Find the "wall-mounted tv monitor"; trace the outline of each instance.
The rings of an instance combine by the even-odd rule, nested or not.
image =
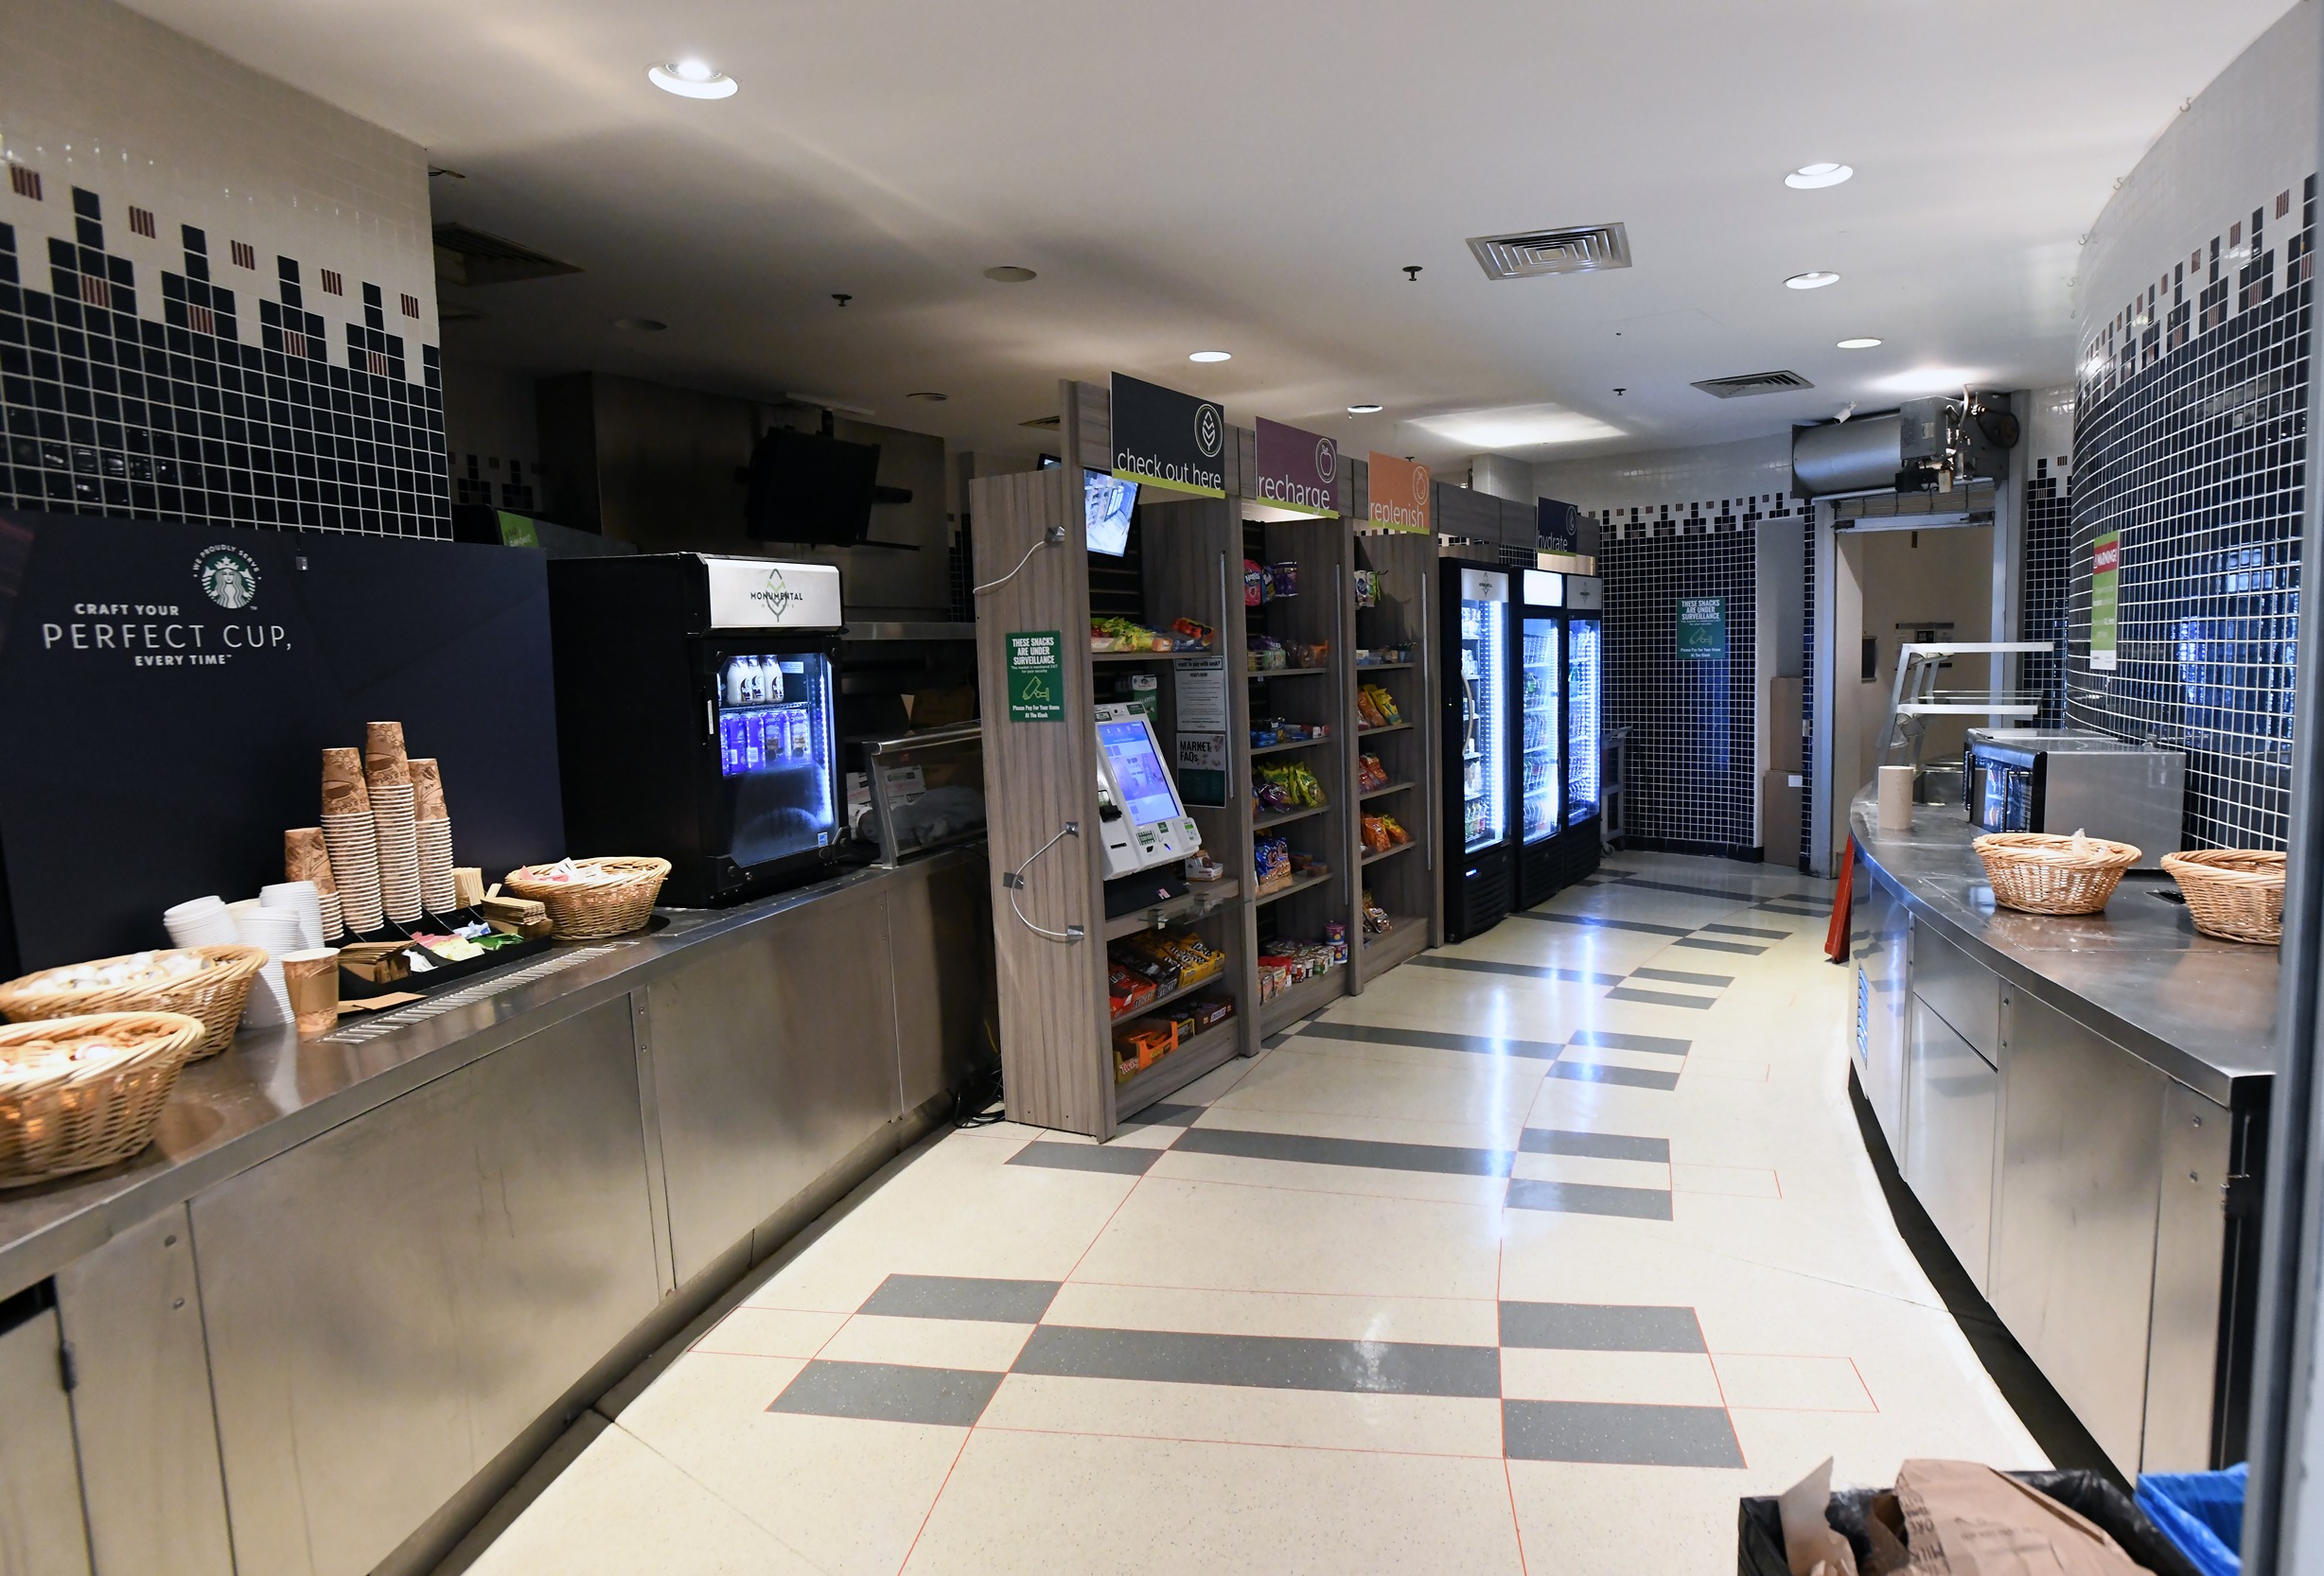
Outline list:
[[[1118,557],[1124,553],[1138,485],[1095,470],[1085,470],[1085,523],[1088,551]]]
[[[852,546],[863,541],[869,531],[880,454],[879,447],[786,429],[771,429],[758,441],[749,464],[746,514],[746,534],[757,540],[832,546]]]

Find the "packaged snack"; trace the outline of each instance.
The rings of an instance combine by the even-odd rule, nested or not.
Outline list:
[[[1394,816],[1384,814],[1379,817],[1394,844],[1401,845],[1410,842],[1410,834],[1400,825]]]
[[[1246,558],[1243,563],[1244,600],[1246,607],[1258,607],[1265,602],[1267,593],[1267,580],[1264,572],[1257,562]]]
[[[1264,895],[1292,884],[1289,843],[1281,836],[1262,835],[1254,839],[1254,867],[1259,894]]]
[[[1296,562],[1287,561],[1267,566],[1266,574],[1267,595],[1270,600],[1296,597],[1298,593],[1298,566]]]
[[[1376,727],[1394,726],[1401,722],[1400,712],[1393,696],[1385,688],[1376,684],[1366,684],[1360,688],[1358,701],[1360,714],[1377,717],[1377,722],[1367,721],[1366,726]],[[1370,704],[1369,712],[1365,713],[1364,703],[1368,700]]]
[[[1360,688],[1356,702],[1359,714],[1359,726],[1363,728],[1376,728],[1384,725],[1384,720],[1373,696],[1375,687],[1367,685]]]
[[[1366,814],[1360,819],[1360,842],[1367,852],[1380,853],[1392,846],[1392,839],[1386,829],[1384,818],[1378,815]]]
[[[1154,1063],[1176,1048],[1177,1036],[1174,1024],[1169,1022],[1143,1021],[1134,1024],[1117,1025],[1113,1031],[1118,1081],[1125,1081],[1133,1074]]]
[[[1210,651],[1215,644],[1215,631],[1212,627],[1188,618],[1180,618],[1172,622],[1171,628],[1174,649],[1181,652]]]
[[[1368,793],[1386,786],[1390,779],[1385,767],[1377,755],[1366,753],[1360,756],[1358,769],[1358,786],[1360,792]]]

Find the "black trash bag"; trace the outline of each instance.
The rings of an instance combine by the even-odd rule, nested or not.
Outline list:
[[[2086,1470],[2015,1472],[2004,1475],[2051,1497],[2102,1529],[2136,1562],[2159,1576],[2203,1576],[2200,1572],[2122,1490],[2097,1472]],[[1789,1576],[1776,1497],[1750,1497],[1739,1501],[1737,1576]],[[1888,1489],[1855,1489],[1832,1493],[1826,1506],[1826,1522],[1849,1540],[1860,1571],[1870,1563],[1871,1548],[1865,1525],[1873,1501]]]

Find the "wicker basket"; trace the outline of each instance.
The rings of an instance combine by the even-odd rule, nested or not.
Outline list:
[[[202,1020],[180,1013],[127,1012],[35,1021],[0,1028],[0,1187],[22,1186],[111,1164],[145,1149],[181,1071],[207,1032]],[[17,1059],[28,1042],[83,1042],[99,1038],[130,1047],[127,1054],[100,1063],[63,1065],[39,1072],[21,1070]]]
[[[161,982],[68,990],[41,990],[40,984],[61,970],[26,975],[0,987],[0,1013],[14,1024],[102,1013],[132,1012],[183,1014],[201,1020],[205,1033],[190,1058],[197,1060],[226,1050],[242,1018],[252,982],[269,958],[263,947],[215,946],[158,952],[156,957],[182,952],[204,959],[210,965],[198,972]]]
[[[2006,832],[1980,835],[1971,845],[1984,864],[1998,905],[2028,912],[2056,915],[2086,915],[2103,911],[2124,872],[2141,858],[2140,850],[2129,845],[2098,838],[2048,833]]]
[[[2219,849],[2164,855],[2162,866],[2177,884],[2198,932],[2222,939],[2261,944],[2280,944],[2286,854],[2262,850]]]
[[[640,929],[647,923],[661,884],[672,867],[666,858],[615,857],[573,860],[557,867],[526,867],[509,873],[502,886],[510,895],[541,902],[548,909],[557,938],[570,940],[611,937]],[[550,879],[553,870],[572,872],[564,880]]]

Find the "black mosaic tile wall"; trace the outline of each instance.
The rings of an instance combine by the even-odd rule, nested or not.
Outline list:
[[[1629,847],[1756,856],[1756,531],[1772,518],[1758,508],[1769,499],[1734,499],[1708,517],[1699,505],[1609,522],[1601,539],[1599,564],[1605,586],[1605,724],[1631,727],[1624,796]],[[1728,650],[1725,661],[1678,657],[1675,605],[1681,597],[1724,597]],[[1782,529],[1790,529],[1788,500],[1784,502]]]
[[[2052,471],[2049,456],[2036,460],[2036,473],[2026,484],[2018,640],[2050,642],[2052,655],[2023,657],[2020,666],[2020,687],[2041,696],[2040,727],[2054,728],[2064,725],[2068,607],[2072,529],[2070,482]]]
[[[76,241],[48,240],[48,289],[34,289],[11,225],[0,226],[0,505],[52,512],[421,537],[450,535],[438,349],[421,344],[413,362],[403,335],[389,332],[388,306],[379,285],[362,284],[363,324],[347,324],[342,361],[334,359],[322,317],[304,309],[298,262],[278,258],[272,299],[214,281],[207,236],[183,226],[184,273],[162,271],[158,290],[141,285],[130,259],[107,253],[98,196],[77,187],[70,192]],[[238,240],[230,268],[252,269],[257,258]],[[420,305],[407,294],[396,302],[400,316],[416,319]],[[343,282],[326,270],[322,288],[343,294]],[[257,343],[241,337],[255,314]],[[135,210],[141,235],[151,219]]]
[[[2315,186],[2311,176],[2296,220],[2289,191],[2179,262],[2089,339],[2078,394],[2072,496],[2066,705],[2069,721],[2128,737],[2162,737],[2189,751],[2188,846],[2283,848],[2286,830],[2301,525]],[[2091,544],[2111,530],[2122,534],[2117,669],[2096,673],[2088,660]]]
[[[1813,803],[1815,732],[1816,620],[1816,542],[1812,505],[1801,507],[1803,537],[1802,695],[1802,720],[1800,846],[1796,853],[1799,869],[1812,870],[1815,835]]]

